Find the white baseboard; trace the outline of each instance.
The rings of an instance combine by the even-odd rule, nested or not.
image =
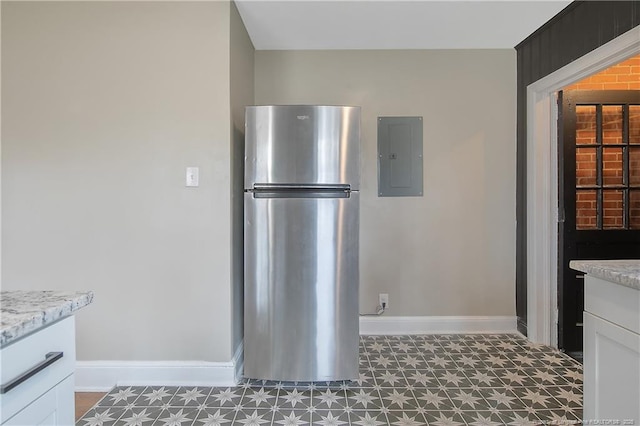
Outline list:
[[[76,362],[75,383],[76,391],[84,392],[97,391],[107,391],[116,386],[235,386],[242,376],[243,358],[243,343],[239,343],[231,362],[179,361],[80,361]],[[360,317],[360,335],[470,333],[517,333],[516,317],[504,316],[451,316],[405,317]]]
[[[360,317],[360,335],[374,335],[423,334],[468,333],[517,333],[517,317],[505,316],[449,316],[395,317],[391,316],[387,317],[383,315],[378,317]]]
[[[75,378],[75,390],[81,392],[88,392],[107,391],[116,386],[156,386],[160,385],[169,386],[236,386],[236,366],[233,361],[227,362],[181,361],[78,361],[76,365]]]

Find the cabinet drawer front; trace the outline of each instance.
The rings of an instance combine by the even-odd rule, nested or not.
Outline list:
[[[640,334],[640,291],[629,287],[624,286],[587,275],[585,281],[585,311],[619,325],[637,334]]]
[[[73,373],[75,368],[75,318],[71,316],[52,324],[5,347],[0,350],[0,381],[4,385],[23,375],[37,365],[45,361],[48,353],[62,352],[62,357],[36,373],[11,389],[0,395],[0,404],[1,408],[0,423],[4,422],[55,386]]]
[[[56,387],[50,390],[19,412],[5,423],[1,426],[20,426],[31,425],[35,426],[56,425],[73,425],[75,416],[73,394],[74,387],[73,376],[70,376],[57,385]]]

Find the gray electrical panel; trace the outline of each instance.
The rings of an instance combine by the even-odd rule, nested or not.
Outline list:
[[[378,117],[378,196],[423,196],[423,124],[422,117]]]

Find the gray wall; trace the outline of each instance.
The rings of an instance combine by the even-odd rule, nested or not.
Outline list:
[[[96,291],[95,302],[78,313],[78,360],[189,360],[228,361],[242,339],[241,195],[243,106],[254,103],[318,103],[362,105],[363,109],[362,254],[362,309],[373,310],[379,292],[390,292],[390,315],[513,315],[515,56],[513,51],[444,51],[254,52],[233,3],[224,2],[2,2],[2,289],[88,289]],[[425,196],[420,198],[377,198],[375,120],[378,115],[422,115],[425,119]],[[184,187],[186,166],[200,166],[200,188]]]
[[[231,224],[230,51],[230,2],[2,2],[2,201],[3,289],[40,289],[95,290],[95,302],[78,313],[78,360],[189,360],[228,361],[231,357]],[[200,166],[200,188],[185,188],[185,167]]]
[[[307,103],[360,105],[362,110],[361,281],[361,311],[373,311],[381,291],[390,294],[388,315],[414,316],[431,315],[514,315],[515,243],[515,144],[516,56],[514,50],[377,51],[256,51],[256,104]],[[377,198],[376,121],[377,116],[424,116],[424,197]]]
[[[231,6],[230,71],[230,84],[232,124],[231,170],[232,180],[232,206],[231,219],[233,251],[232,260],[232,348],[234,352],[242,341],[243,335],[243,222],[244,140],[244,107],[254,103],[254,48],[234,3]]]

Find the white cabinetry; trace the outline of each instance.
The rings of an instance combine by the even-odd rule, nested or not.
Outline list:
[[[75,337],[75,320],[73,316],[69,316],[42,329],[24,337],[0,349],[0,375],[3,388],[0,397],[0,422],[2,426],[9,425],[16,426],[31,425],[74,425],[74,401]],[[38,365],[45,367],[29,376],[28,372]],[[23,382],[19,380],[28,376]]]
[[[640,424],[640,290],[587,275],[585,281],[584,346],[584,421],[608,420],[621,422],[612,424]]]

